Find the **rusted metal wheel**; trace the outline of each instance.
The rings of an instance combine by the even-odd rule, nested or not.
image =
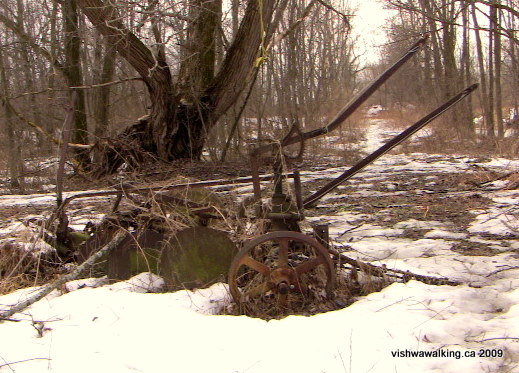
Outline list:
[[[277,231],[262,235],[248,242],[234,258],[230,267],[228,281],[230,292],[237,304],[270,302],[278,307],[291,307],[291,303],[307,302],[308,298],[319,294],[324,298],[331,298],[335,283],[334,265],[327,250],[315,239],[302,233],[289,231]]]

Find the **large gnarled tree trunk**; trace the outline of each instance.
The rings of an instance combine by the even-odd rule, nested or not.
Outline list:
[[[102,163],[99,174],[114,172],[125,160],[125,148],[123,142],[131,141],[131,146],[126,146],[127,152],[135,152],[136,146],[140,146],[144,151],[152,153],[165,160],[184,158],[199,158],[202,152],[207,132],[236,101],[252,75],[260,45],[264,40],[265,28],[270,22],[274,7],[274,0],[249,0],[242,22],[218,72],[215,73],[215,42],[221,7],[221,0],[193,0],[196,10],[189,29],[188,42],[191,58],[184,60],[180,70],[178,83],[173,79],[162,48],[156,54],[124,26],[111,2],[100,0],[78,0],[79,6],[98,31],[111,40],[120,56],[127,60],[138,73],[147,86],[151,103],[149,116],[126,130],[119,140],[100,147]],[[155,35],[156,40],[160,39],[160,35]]]

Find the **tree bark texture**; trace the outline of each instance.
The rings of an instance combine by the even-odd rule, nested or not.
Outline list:
[[[495,0],[493,8],[494,8],[493,16],[494,32],[493,31],[494,39],[494,54],[495,76],[494,80],[495,82],[495,108],[496,114],[497,134],[499,138],[504,138],[503,105],[501,83],[502,50],[501,29],[501,11],[499,8],[500,2],[499,0]]]
[[[487,136],[490,137],[495,137],[495,109],[494,105],[495,101],[495,78],[494,51],[494,34],[496,25],[495,24],[495,14],[496,8],[489,4],[490,10],[490,23],[489,27],[490,31],[488,34],[488,104],[488,111]]]
[[[479,77],[481,86],[479,95],[484,118],[485,131],[486,131],[491,121],[490,117],[489,108],[487,103],[489,99],[489,93],[487,81],[487,77],[485,63],[484,59],[483,44],[480,32],[477,18],[477,14],[476,5],[472,3],[471,8],[471,12],[472,18],[475,28],[476,50],[478,65]]]
[[[8,66],[0,48],[0,86],[3,88],[0,96],[5,112],[5,128],[8,145],[11,151],[7,152],[8,156],[8,161],[7,159],[10,181],[10,187],[16,190],[23,192],[24,188],[23,163],[19,140],[16,135],[14,127],[14,117],[9,99],[10,94],[9,89],[10,84],[6,70]]]
[[[81,60],[81,40],[78,28],[79,22],[79,18],[76,0],[63,1],[62,10],[64,22],[65,42],[65,59],[64,70],[69,86],[74,87],[83,85],[83,76]],[[74,142],[78,144],[89,144],[85,99],[85,93],[80,89],[77,93],[74,120]],[[90,159],[88,153],[85,149],[75,149],[75,158],[78,164],[81,168],[88,169],[90,164]]]
[[[94,101],[94,106],[93,110],[94,114],[94,120],[95,124],[94,133],[95,138],[98,139],[106,136],[109,125],[109,113],[111,94],[111,85],[106,85],[97,89]],[[100,75],[100,84],[112,82],[115,73],[116,51],[114,47],[110,44],[108,40],[105,40],[104,45],[104,54],[102,58],[102,69]]]

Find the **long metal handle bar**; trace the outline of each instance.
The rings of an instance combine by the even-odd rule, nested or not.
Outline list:
[[[60,206],[62,208],[69,204],[73,200],[80,198],[96,197],[116,195],[127,193],[134,193],[152,191],[166,191],[187,188],[195,188],[217,186],[234,186],[238,184],[243,184],[253,182],[253,177],[241,177],[239,178],[224,180],[212,180],[178,184],[146,187],[137,187],[129,185],[125,185],[113,190],[101,190],[77,193],[66,198]],[[259,181],[270,181],[274,179],[275,175],[273,174],[259,175]],[[293,178],[295,173],[290,173],[281,176],[284,177]]]
[[[310,207],[327,194],[346,181],[370,164],[383,155],[408,138],[463,99],[472,93],[477,88],[479,84],[473,84],[447,101],[436,109],[399,134],[375,151],[363,159],[339,176],[305,199],[303,204],[304,208]]]
[[[425,35],[410,47],[409,49],[402,57],[386,70],[375,80],[347,104],[340,111],[328,124],[323,127],[286,138],[281,145],[286,146],[326,134],[334,130],[338,127],[350,116],[384,83],[406,63],[411,57],[415,55],[426,42],[429,36]],[[272,143],[258,147],[255,151],[256,154],[272,151]]]

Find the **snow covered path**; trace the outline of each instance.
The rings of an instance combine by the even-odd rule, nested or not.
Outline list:
[[[155,293],[162,280],[151,274],[141,274],[126,282],[92,288],[71,285],[68,291],[56,291],[15,318],[21,321],[0,323],[0,372],[150,372],[266,373],[284,371],[307,373],[410,372],[519,372],[519,189],[503,190],[504,182],[497,181],[476,189],[472,183],[483,169],[503,173],[519,169],[519,161],[422,154],[393,154],[383,158],[326,198],[307,218],[312,222],[329,222],[334,244],[349,256],[426,275],[443,276],[464,282],[462,286],[434,286],[415,281],[394,284],[360,299],[348,308],[309,317],[290,316],[281,320],[266,321],[243,316],[214,315],[229,303],[226,284],[218,284],[195,292]],[[342,167],[302,173],[307,193],[346,169]],[[36,289],[25,289],[0,297],[0,309],[18,301]],[[13,222],[3,222],[3,237],[8,237]],[[243,186],[242,193],[251,191]]]

